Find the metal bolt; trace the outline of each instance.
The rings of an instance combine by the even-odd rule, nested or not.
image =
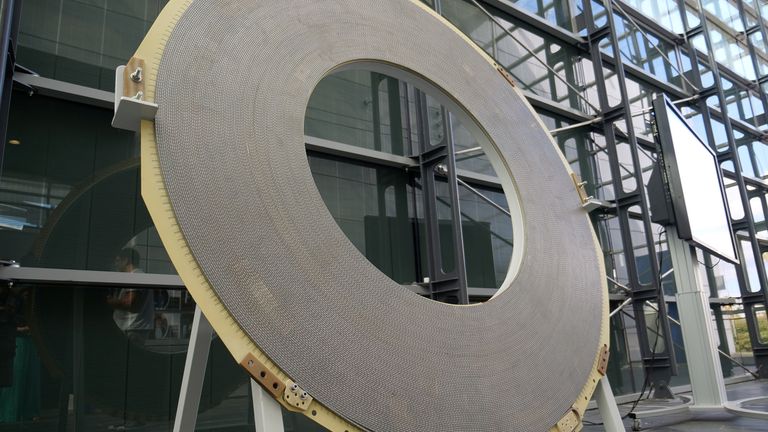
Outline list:
[[[133,97],[133,99],[139,100],[143,100],[143,91],[138,91]]]
[[[138,83],[142,81],[142,68],[138,66],[134,72],[129,75],[130,79],[135,82]]]
[[[306,400],[308,397],[308,393],[306,392],[302,392],[300,396],[300,397],[302,400]]]
[[[439,164],[435,166],[435,172],[439,175],[441,175],[446,176],[448,173],[448,166],[445,164]]]
[[[299,387],[296,383],[294,383],[290,386],[290,390],[295,393],[298,391]]]

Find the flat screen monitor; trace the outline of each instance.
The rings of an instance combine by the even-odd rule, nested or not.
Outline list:
[[[708,252],[733,263],[738,263],[738,259],[721,170],[715,152],[703,142],[685,120],[682,114],[665,95],[659,94],[654,97],[653,107],[656,120],[657,138],[660,145],[664,171],[677,227],[678,234],[681,238]]]

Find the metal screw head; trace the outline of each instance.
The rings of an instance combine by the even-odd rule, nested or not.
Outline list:
[[[299,386],[295,383],[294,383],[290,386],[290,390],[293,392],[296,392],[298,390]]]
[[[142,81],[142,68],[138,67],[134,72],[129,75],[130,79],[135,82],[138,83]]]
[[[438,175],[442,175],[444,176],[448,174],[448,166],[445,164],[439,164],[437,165],[436,165],[434,170]]]

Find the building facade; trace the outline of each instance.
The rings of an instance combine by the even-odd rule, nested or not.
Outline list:
[[[2,101],[8,112],[0,176],[0,269],[2,325],[16,347],[0,351],[5,382],[0,381],[0,430],[92,430],[124,428],[171,429],[195,305],[177,277],[139,194],[139,142],[132,133],[111,128],[115,67],[127,62],[166,2],[161,0],[25,0],[1,2],[11,46],[6,84],[13,91]],[[657,157],[650,106],[654,93],[667,93],[698,133],[716,152],[723,171],[741,265],[733,265],[700,252],[702,279],[710,291],[713,323],[717,326],[724,376],[737,377],[749,372],[768,377],[767,255],[768,125],[768,4],[761,0],[537,0],[433,0],[425,2],[466,34],[510,73],[552,134],[572,169],[586,182],[586,191],[601,203],[590,214],[603,249],[613,308],[622,307],[611,319],[611,358],[607,374],[617,396],[689,384],[683,342],[676,318],[675,286],[663,227],[652,222],[646,186]],[[330,213],[353,244],[377,267],[406,288],[445,302],[480,302],[489,299],[504,280],[515,243],[506,198],[488,159],[467,129],[433,99],[409,83],[361,68],[332,74],[319,83],[307,108],[305,124],[308,164]],[[214,341],[208,366],[198,429],[249,430],[253,423],[247,378],[219,342]],[[419,158],[425,143],[444,146],[456,169],[427,166]],[[319,430],[303,417],[285,414],[286,430]]]

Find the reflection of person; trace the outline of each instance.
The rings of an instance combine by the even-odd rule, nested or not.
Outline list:
[[[118,291],[117,295],[108,297],[107,303],[114,308],[113,318],[118,327],[127,335],[130,341],[141,344],[149,337],[154,325],[154,299],[153,290],[126,288]],[[140,254],[133,248],[128,247],[121,250],[115,260],[115,267],[118,272],[143,273],[140,267]]]
[[[15,339],[16,333],[16,321],[14,299],[10,286],[4,285],[0,287],[0,387],[10,387],[13,383],[13,364],[16,351],[16,343]]]
[[[0,291],[0,298],[4,298],[1,309],[6,313],[11,313],[15,315],[11,321],[15,324],[13,329],[14,333],[15,357],[12,358],[12,382],[6,387],[0,388],[0,423],[13,423],[18,421],[33,420],[38,417],[40,408],[40,363],[36,348],[30,336],[30,329],[27,324],[24,305],[28,300],[28,290],[12,290],[8,287],[2,287]]]

